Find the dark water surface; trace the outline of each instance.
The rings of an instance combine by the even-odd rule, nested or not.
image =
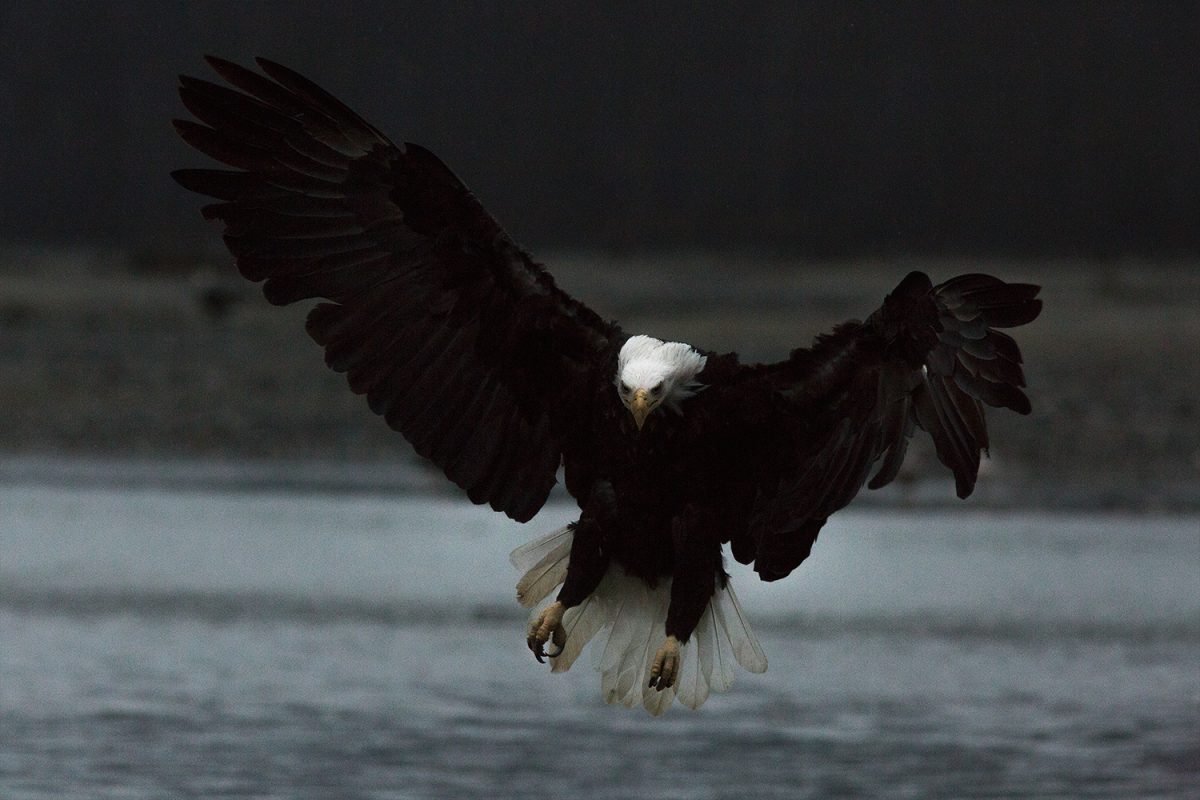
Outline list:
[[[677,706],[662,718],[604,705],[585,658],[571,674],[550,676],[523,649],[522,618],[511,601],[514,575],[503,557],[509,549],[570,515],[567,507],[550,508],[534,527],[521,528],[463,503],[432,499],[0,487],[0,798],[189,797],[354,798],[467,797],[1196,797],[1200,791],[1200,519],[914,513],[843,513],[823,533],[811,562],[783,584],[764,586],[741,572],[734,577],[772,665],[762,677],[740,673],[733,689],[693,713]]]

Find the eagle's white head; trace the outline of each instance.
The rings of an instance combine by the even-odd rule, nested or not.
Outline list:
[[[706,357],[687,344],[676,342],[666,342],[640,334],[627,340],[619,352],[615,384],[622,403],[632,414],[639,431],[648,416],[661,405],[677,413],[681,413],[680,403],[700,390],[702,386],[697,379],[706,362]]]

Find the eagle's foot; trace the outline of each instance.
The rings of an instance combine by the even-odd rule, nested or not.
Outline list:
[[[649,687],[661,691],[672,686],[677,679],[680,665],[680,643],[674,635],[667,637],[656,653],[650,671]]]
[[[545,608],[530,625],[527,636],[527,644],[539,663],[544,663],[544,657],[555,657],[561,653],[566,643],[566,633],[561,621],[566,610],[563,602],[555,601]],[[552,641],[557,648],[557,652],[546,653],[544,647],[547,641]]]

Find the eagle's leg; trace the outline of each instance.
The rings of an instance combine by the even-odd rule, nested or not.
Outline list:
[[[672,522],[674,564],[670,603],[665,625],[666,639],[657,651],[651,666],[649,686],[660,691],[674,685],[680,670],[680,648],[688,639],[698,624],[716,589],[718,580],[724,583],[719,528],[711,511],[689,504]]]
[[[545,656],[555,657],[566,645],[566,632],[562,625],[562,618],[566,610],[583,602],[598,586],[608,567],[608,557],[601,540],[601,526],[597,518],[608,516],[615,504],[610,483],[603,483],[592,493],[592,497],[574,528],[566,578],[555,602],[546,607],[530,626],[527,637],[527,644],[539,662],[543,662]],[[546,653],[544,647],[549,640],[559,649],[556,653]]]

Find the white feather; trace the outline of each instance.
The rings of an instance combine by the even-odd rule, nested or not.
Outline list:
[[[688,642],[681,649],[682,670],[677,684],[679,701],[690,709],[696,710],[705,702],[710,692],[712,672],[712,653],[713,647],[711,621],[711,613],[707,608]]]
[[[518,583],[516,588],[518,603],[525,607],[533,606],[539,602],[565,580],[570,551],[570,541],[555,548],[529,569]]]
[[[615,585],[625,583],[628,576],[611,567],[596,591],[602,601],[609,608],[607,625],[609,632],[595,668],[606,674],[619,666],[626,650],[633,644],[635,617],[640,615],[638,610],[634,608],[642,598],[626,584],[622,589]],[[601,594],[604,589],[609,590]]]
[[[524,572],[516,587],[518,603],[524,607],[531,607],[536,605],[565,580],[573,534],[571,526],[565,526],[513,550],[509,558],[514,567]]]
[[[622,574],[622,580],[618,582],[626,600],[613,620],[613,633],[610,639],[610,646],[616,641],[615,665],[607,670],[613,674],[608,680],[610,691],[605,693],[606,702],[632,707],[640,695],[639,689],[649,661],[658,645],[666,637],[664,632],[655,637],[655,622],[659,621],[660,631],[666,613],[659,615],[657,593],[641,581],[625,574],[619,566],[614,568]]]
[[[725,623],[729,641],[732,646],[734,655],[738,663],[749,672],[760,674],[767,670],[767,658],[742,609],[731,584],[723,591],[719,591],[714,596]]]
[[[655,716],[664,713],[677,696],[687,708],[698,709],[713,692],[726,692],[734,683],[735,663],[752,672],[765,672],[767,659],[730,584],[717,590],[688,641],[681,646],[679,672],[674,686],[661,692],[647,687],[654,657],[665,638],[665,621],[670,601],[671,578],[664,578],[654,588],[612,563],[597,588],[581,605],[567,610],[562,619],[568,641],[562,653],[551,659],[552,672],[567,672],[591,640],[598,637],[591,654],[592,665],[601,673],[601,692],[606,702],[630,707],[640,704]],[[565,579],[573,531],[569,527],[555,531],[515,550],[509,559],[524,572],[517,586],[522,605],[534,605],[531,620],[550,602],[551,591]]]
[[[602,604],[594,594],[587,598],[579,605],[567,610],[562,619],[567,638],[562,652],[551,658],[552,672],[565,672],[569,669],[595,634],[604,627],[607,621]]]
[[[708,687],[699,663],[700,639],[695,631],[692,636],[695,641],[694,646],[685,646],[681,648],[680,657],[680,672],[674,688],[677,692],[678,698],[683,705],[694,710],[699,707],[707,697]]]
[[[509,559],[513,567],[523,572],[530,569],[544,558],[549,553],[559,547],[565,542],[569,553],[570,544],[573,539],[573,528],[568,525],[550,532],[515,549],[509,554]]]
[[[706,611],[708,617],[712,640],[713,672],[710,684],[712,691],[719,692],[727,691],[732,685],[735,675],[735,661],[732,651],[732,647],[724,633],[724,626],[718,622],[717,604],[711,603]]]

